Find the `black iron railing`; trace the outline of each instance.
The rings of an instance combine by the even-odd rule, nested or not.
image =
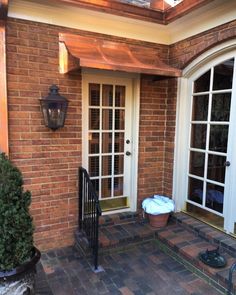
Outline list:
[[[228,285],[227,295],[231,295],[231,289],[233,288],[232,285],[233,285],[232,282],[233,276],[233,272],[235,272],[236,270],[236,262],[232,264],[230,270],[229,270]]]
[[[94,269],[97,270],[98,268],[98,251],[99,243],[98,239],[99,221],[99,216],[101,216],[101,210],[97,194],[96,193],[87,171],[82,166],[79,169],[79,230],[85,233],[88,240],[90,246],[93,252],[94,260]]]

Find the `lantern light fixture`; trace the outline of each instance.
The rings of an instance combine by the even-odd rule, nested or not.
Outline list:
[[[64,126],[68,105],[68,101],[65,97],[61,96],[58,92],[60,88],[56,85],[52,85],[49,89],[50,91],[47,97],[40,99],[40,103],[44,119],[45,126],[46,126],[55,131],[56,130]]]

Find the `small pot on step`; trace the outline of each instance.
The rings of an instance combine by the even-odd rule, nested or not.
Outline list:
[[[170,213],[174,211],[174,201],[170,198],[165,196],[159,195],[154,195],[153,197],[149,197],[143,200],[142,203],[142,208],[147,215],[151,226],[158,228],[166,226]]]
[[[169,217],[170,213],[164,213],[166,214],[161,214],[155,215],[151,214],[147,214],[148,216],[149,221],[151,226],[154,227],[158,228],[165,227],[167,224]]]

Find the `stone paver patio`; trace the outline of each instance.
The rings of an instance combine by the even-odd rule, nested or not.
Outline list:
[[[148,242],[134,246],[130,249],[124,251],[105,254],[100,257],[100,264],[105,270],[99,273],[94,273],[91,269],[90,261],[83,257],[79,257],[78,252],[72,247],[51,251],[42,255],[41,264],[38,269],[36,288],[36,295],[72,295],[76,294],[87,295],[99,294],[150,295],[170,295],[174,294],[179,295],[214,295],[221,294],[214,287],[209,285],[202,279],[198,277],[185,268],[181,263],[176,261],[171,257],[161,251],[154,242]]]

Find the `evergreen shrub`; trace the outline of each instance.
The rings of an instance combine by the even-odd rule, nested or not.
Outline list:
[[[33,253],[33,233],[34,229],[31,215],[30,217],[29,208],[31,201],[31,193],[23,190],[23,182],[22,175],[18,168],[13,165],[4,153],[0,153],[0,271],[8,271],[30,260]]]

